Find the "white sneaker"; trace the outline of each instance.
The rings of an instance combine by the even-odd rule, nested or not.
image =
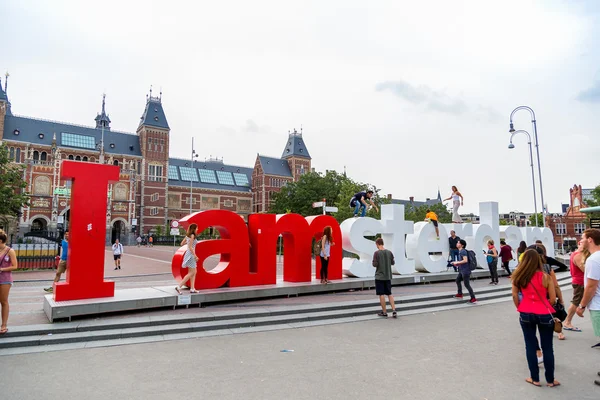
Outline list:
[[[543,362],[543,355],[539,357],[537,357],[538,361],[538,364],[542,364]]]

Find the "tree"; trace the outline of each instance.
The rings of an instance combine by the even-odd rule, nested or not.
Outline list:
[[[322,214],[322,208],[312,208],[312,203],[326,199],[328,204],[332,204],[338,196],[342,182],[348,178],[334,171],[327,171],[326,174],[313,172],[302,175],[298,181],[289,183],[282,188],[280,192],[274,194],[274,201],[269,210],[270,213],[282,214],[291,212],[305,216]]]
[[[0,145],[0,215],[5,215],[14,217],[19,215],[21,207],[29,205],[29,195],[25,191],[27,184],[23,177],[24,166],[19,164],[14,164],[9,157],[9,152],[5,142]]]
[[[543,227],[544,225],[544,217],[542,213],[537,213],[539,214],[533,214],[529,217],[530,226],[536,227],[535,226],[539,227]],[[536,223],[536,215],[537,215],[537,226]]]
[[[424,221],[427,209],[429,209],[437,214],[439,223],[448,223],[452,222],[451,213],[443,203],[437,203],[432,205],[423,205],[416,207],[407,207],[405,213],[405,220],[417,222]]]
[[[509,225],[509,222],[504,219],[500,219],[499,221],[499,225],[501,226],[505,226]]]
[[[591,194],[593,198],[588,200],[586,200],[586,205],[589,207],[595,207],[600,206],[600,185],[598,185],[592,190]],[[588,216],[586,220],[586,226],[590,228],[591,221],[590,223],[590,219],[596,219],[600,218],[600,212],[595,212],[591,213],[588,213]]]

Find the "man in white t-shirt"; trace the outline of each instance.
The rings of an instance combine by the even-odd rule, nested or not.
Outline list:
[[[119,241],[119,239],[116,239],[114,244],[112,245],[112,249],[114,258],[115,266],[114,270],[120,270],[121,268],[121,257],[123,253],[123,246]]]
[[[590,316],[595,335],[600,337],[600,287],[599,283],[600,279],[600,229],[588,229],[583,232],[581,242],[584,248],[588,250],[591,254],[586,261],[585,266],[585,285],[584,294],[580,304],[577,309],[577,314],[582,318],[586,308],[590,309]],[[600,343],[598,343],[591,348],[600,348]],[[600,381],[597,380],[593,383],[600,385]]]

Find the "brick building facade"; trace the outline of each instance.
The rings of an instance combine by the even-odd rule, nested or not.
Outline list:
[[[580,239],[582,234],[587,227],[586,223],[588,215],[579,211],[582,208],[586,208],[585,197],[585,189],[582,189],[581,185],[575,185],[570,190],[570,203],[565,212],[561,214],[554,214],[546,216],[546,224],[552,231],[554,235],[555,248],[562,249],[566,251],[571,250],[575,247]]]
[[[13,162],[24,165],[24,175],[31,198],[29,206],[23,208],[10,233],[19,237],[32,230],[56,234],[67,227],[70,215],[70,182],[60,179],[62,160],[102,163],[120,166],[120,181],[109,186],[107,217],[107,242],[117,237],[128,242],[135,235],[156,232],[158,226],[167,227],[171,220],[177,220],[193,211],[220,209],[236,212],[246,219],[251,212],[267,212],[274,193],[287,183],[299,179],[300,175],[311,170],[311,160],[300,131],[290,132],[281,159],[257,155],[254,168],[226,164],[221,160],[193,161],[169,157],[170,128],[163,108],[162,93],[158,96],[148,95],[142,117],[135,133],[112,131],[103,98],[101,112],[95,117],[95,128],[14,115],[7,93],[0,79],[0,141],[5,143]]]

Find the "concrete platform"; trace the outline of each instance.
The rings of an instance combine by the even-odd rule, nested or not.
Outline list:
[[[53,300],[52,295],[46,295],[44,299],[44,311],[50,322],[78,317],[130,311],[139,311],[159,308],[196,305],[201,306],[207,304],[290,296],[308,295],[351,290],[362,290],[374,288],[374,280],[370,278],[344,278],[325,285],[321,284],[316,279],[308,283],[291,283],[280,280],[274,285],[204,290],[197,294],[190,294],[186,291],[183,296],[178,296],[175,290],[176,282],[169,286],[160,286],[145,288],[115,290],[115,296],[110,298],[104,298],[57,302]],[[407,275],[396,275],[391,282],[394,286],[414,284],[424,284],[455,280],[456,272],[445,272],[443,273],[419,273]],[[485,278],[489,277],[489,270],[477,270],[472,272],[472,279]]]

